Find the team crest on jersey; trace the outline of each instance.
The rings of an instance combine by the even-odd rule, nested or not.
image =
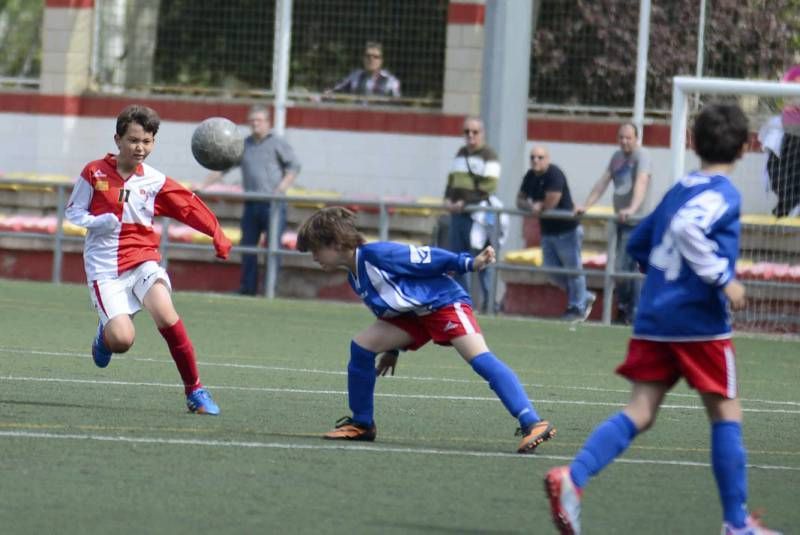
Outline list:
[[[98,169],[96,169],[92,174],[93,177],[97,179],[102,178],[107,178],[107,176],[102,170]]]
[[[410,262],[417,264],[426,264],[431,263],[431,251],[429,246],[417,247],[413,245],[410,245]]]
[[[97,180],[94,185],[94,189],[98,191],[108,191],[109,189],[109,185],[108,181],[104,180]]]

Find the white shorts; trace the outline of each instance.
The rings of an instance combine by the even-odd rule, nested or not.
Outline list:
[[[162,280],[171,292],[171,282],[167,273],[156,261],[148,261],[116,278],[90,281],[89,284],[91,299],[101,321],[104,325],[112,318],[121,314],[132,315],[142,309],[142,301],[149,290],[158,280]]]

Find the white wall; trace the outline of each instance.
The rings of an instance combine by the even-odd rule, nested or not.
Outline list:
[[[399,196],[442,196],[450,162],[463,140],[459,137],[348,132],[289,128],[286,136],[304,165],[297,185],[310,189],[331,190],[354,196],[384,195]],[[113,140],[114,119],[5,113],[0,115],[0,172],[33,172],[77,176],[84,164],[116,150]],[[616,145],[611,144],[545,143],[549,148],[553,162],[561,167],[567,175],[575,201],[581,203],[603,171]],[[195,124],[164,120],[158,134],[156,149],[148,160],[150,164],[179,180],[199,182],[209,173],[193,160],[189,143]],[[773,195],[765,191],[763,177],[764,156],[751,152],[736,169],[733,180],[743,193],[745,213],[769,213],[775,201]],[[652,207],[672,182],[669,150],[664,148],[651,149],[654,167],[654,178],[647,206]],[[500,179],[520,183],[522,177],[505,176]],[[610,204],[610,192],[606,192],[599,204]],[[687,169],[697,165],[693,155],[688,158]],[[237,181],[237,172],[232,172],[227,180]],[[503,199],[508,206],[514,199]]]

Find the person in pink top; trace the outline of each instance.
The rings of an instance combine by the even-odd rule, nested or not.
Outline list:
[[[99,316],[99,325],[92,346],[92,355],[96,366],[103,368],[109,364],[113,353],[124,353],[133,345],[135,336],[133,317],[142,307],[149,312],[166,342],[183,381],[188,409],[195,413],[215,415],[221,411],[200,381],[192,343],[171,299],[171,284],[168,274],[160,265],[159,236],[153,228],[153,217],[168,216],[212,237],[217,257],[226,259],[232,246],[211,210],[192,192],[144,162],[153,149],[160,122],[158,114],[147,106],[129,105],[118,115],[114,140],[120,152],[87,163],[77,180],[64,213],[70,222],[87,229],[83,255],[86,275],[92,302]]]

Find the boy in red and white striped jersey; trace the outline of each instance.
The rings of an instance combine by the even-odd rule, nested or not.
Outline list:
[[[212,237],[217,257],[227,259],[231,245],[211,210],[192,192],[143,162],[153,149],[161,119],[153,109],[139,105],[129,105],[117,117],[115,141],[120,153],[87,163],[77,180],[66,208],[66,216],[71,223],[88,228],[84,248],[84,264],[92,301],[100,318],[96,337],[92,345],[92,355],[97,367],[107,367],[113,353],[124,353],[134,344],[135,332],[132,316],[143,308],[148,310],[166,341],[184,384],[188,410],[203,414],[219,415],[219,408],[200,382],[193,346],[171,299],[171,284],[168,274],[159,264],[159,236],[153,228],[153,217],[168,216]]]

